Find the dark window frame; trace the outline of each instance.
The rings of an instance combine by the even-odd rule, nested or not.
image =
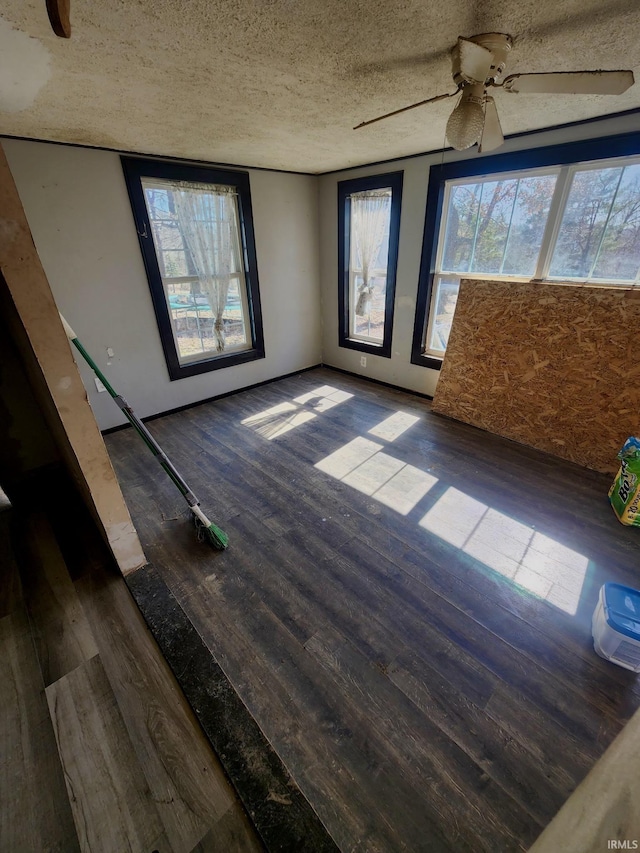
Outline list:
[[[466,177],[470,178],[537,168],[566,165],[640,154],[640,133],[627,133],[608,137],[560,144],[522,151],[468,159],[430,167],[425,220],[410,363],[437,370],[441,369],[443,359],[424,354],[423,343],[428,323],[441,222],[445,187],[447,181]]]
[[[383,357],[391,358],[393,323],[398,254],[403,182],[404,171],[380,174],[338,182],[338,295],[339,317],[339,346],[345,348]],[[350,220],[350,194],[370,190],[388,188],[392,188],[385,300],[385,319],[382,345],[350,338],[349,307]]]
[[[137,233],[148,281],[157,324],[170,379],[172,381],[264,358],[265,351],[249,178],[248,172],[230,170],[192,164],[123,156],[121,160]],[[180,363],[173,335],[170,315],[154,244],[141,181],[144,177],[168,180],[182,180],[231,186],[237,190],[238,202],[240,238],[247,291],[248,312],[246,318],[247,330],[252,346],[246,350],[204,356],[201,360]]]

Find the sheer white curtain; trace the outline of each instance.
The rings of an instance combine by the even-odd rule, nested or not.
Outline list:
[[[222,352],[225,347],[225,335],[223,319],[232,274],[234,270],[234,254],[237,228],[234,187],[210,185],[179,181],[172,184],[176,215],[179,227],[191,256],[202,291],[206,296],[214,318],[213,328],[217,351]]]
[[[370,276],[382,246],[389,218],[391,199],[391,191],[387,189],[355,193],[351,197],[352,267],[362,271],[362,281],[359,288],[355,312],[357,316],[364,316],[371,311],[371,296],[373,288],[370,282]]]

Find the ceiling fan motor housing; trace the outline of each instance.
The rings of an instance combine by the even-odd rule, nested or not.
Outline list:
[[[513,40],[510,35],[499,33],[483,33],[468,38],[460,37],[451,54],[452,66],[452,75],[455,83],[459,87],[469,84],[473,85],[495,79],[501,76],[504,71],[509,53],[512,47]]]

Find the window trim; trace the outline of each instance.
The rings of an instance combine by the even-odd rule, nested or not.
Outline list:
[[[143,158],[122,156],[121,160],[135,224],[153,304],[158,329],[170,380],[173,381],[263,358],[265,351],[249,178],[249,172],[221,169],[189,163],[179,163]],[[155,248],[142,185],[142,178],[156,178],[162,180],[183,180],[232,186],[237,190],[240,246],[247,289],[247,335],[251,344],[249,349],[213,355],[208,354],[200,360],[179,361],[170,314]]]
[[[341,347],[387,358],[391,358],[393,319],[395,300],[403,179],[403,171],[379,174],[338,182],[338,295],[339,317],[339,346]],[[385,301],[385,318],[382,344],[350,338],[349,310],[350,282],[350,194],[359,192],[384,188],[391,188],[392,194],[391,203]]]
[[[423,353],[423,342],[428,324],[443,208],[446,182],[458,179],[471,178],[557,166],[578,165],[583,162],[598,161],[606,162],[618,158],[640,154],[640,134],[633,132],[594,139],[566,143],[521,151],[476,157],[444,164],[434,164],[430,166],[426,205],[426,210],[411,354],[411,363],[437,370],[441,369],[443,359]],[[534,278],[521,279],[528,281],[538,279]],[[514,276],[507,280],[519,278]]]

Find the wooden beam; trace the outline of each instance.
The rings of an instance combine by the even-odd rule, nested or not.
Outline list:
[[[70,38],[71,34],[70,11],[70,0],[46,0],[47,11],[51,25],[55,34],[62,38]]]
[[[125,573],[143,565],[146,560],[123,498],[72,353],[45,273],[36,250],[23,207],[3,150],[0,144],[0,280],[4,281],[19,318],[20,351],[38,400],[59,450],[87,505],[102,528],[120,569]]]

